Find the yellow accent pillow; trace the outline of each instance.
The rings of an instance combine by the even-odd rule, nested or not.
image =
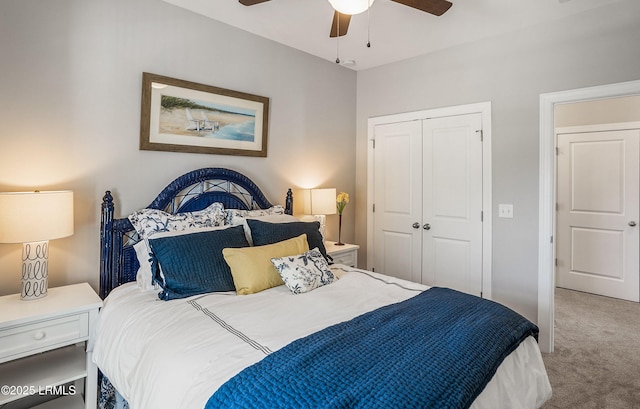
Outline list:
[[[268,245],[239,248],[226,248],[222,250],[224,258],[230,268],[236,290],[239,295],[245,295],[259,292],[275,286],[283,285],[284,283],[271,261],[272,258],[276,258],[301,254],[309,251],[306,233],[294,238]]]

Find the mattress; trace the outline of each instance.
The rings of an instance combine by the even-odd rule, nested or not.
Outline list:
[[[253,295],[239,296],[234,292],[214,293],[166,302],[158,299],[155,291],[141,291],[135,283],[126,284],[114,289],[106,300],[99,319],[92,359],[133,409],[154,408],[188,409],[203,408],[214,391],[238,372],[291,342],[328,326],[351,319],[368,311],[407,299],[429,287],[376,273],[335,264],[332,269],[339,278],[336,282],[305,294],[294,295],[283,285]],[[471,407],[475,409],[538,408],[551,396],[551,390],[539,349],[535,340],[529,337],[504,361],[493,378]]]

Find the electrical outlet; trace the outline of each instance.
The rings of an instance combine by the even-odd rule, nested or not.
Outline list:
[[[499,204],[498,207],[498,217],[503,218],[513,218],[513,205],[511,204]]]

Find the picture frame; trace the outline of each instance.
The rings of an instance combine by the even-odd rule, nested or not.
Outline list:
[[[269,102],[269,98],[145,72],[144,71],[142,85],[140,140],[140,150],[146,150],[267,157]]]

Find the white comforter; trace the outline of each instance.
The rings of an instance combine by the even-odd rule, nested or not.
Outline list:
[[[239,296],[234,293],[215,293],[167,302],[158,300],[155,291],[141,291],[134,282],[116,288],[106,300],[100,315],[93,355],[94,361],[133,409],[202,409],[214,391],[233,375],[294,340],[336,323],[348,320],[367,311],[412,297],[428,287],[422,285],[370,272],[338,265],[331,268],[341,278],[332,284],[305,294],[293,295],[284,285],[251,295]],[[537,344],[531,336],[505,360],[492,380],[474,403],[473,409],[521,409],[537,408],[551,396],[551,389]]]

